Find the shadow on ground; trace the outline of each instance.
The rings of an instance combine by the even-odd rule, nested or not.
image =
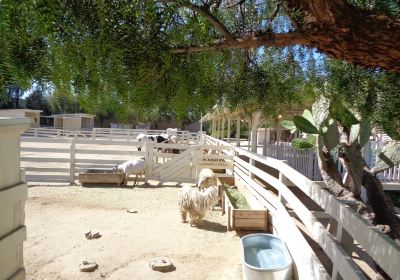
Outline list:
[[[222,225],[222,224],[205,220],[204,219],[201,225],[199,225],[195,226],[199,229],[216,232],[222,233],[226,233],[227,231],[227,230],[226,226]]]

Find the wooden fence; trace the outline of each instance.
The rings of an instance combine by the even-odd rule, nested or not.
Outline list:
[[[127,160],[144,157],[146,161],[146,179],[166,181],[170,180],[194,182],[201,168],[218,168],[224,170],[233,170],[233,147],[216,147],[194,143],[184,144],[153,143],[149,142],[141,143],[136,141],[116,140],[95,140],[84,138],[71,138],[21,137],[21,165],[25,169],[27,181],[31,183],[74,183],[80,173],[84,172],[88,169],[99,168],[110,168]],[[220,150],[231,150],[231,156],[221,154]],[[216,150],[215,154],[204,154],[205,150]],[[138,151],[138,146],[143,147],[142,151]]]
[[[273,143],[267,144],[263,155],[265,156],[287,161],[288,165],[303,174],[310,179],[316,181],[323,180],[319,170],[317,156],[315,150],[298,150],[292,147],[290,143]],[[364,147],[363,154],[365,161],[371,169],[374,165],[376,157],[382,149],[385,143],[378,141],[370,141],[368,146]],[[385,183],[400,183],[400,164],[378,174],[378,178]],[[345,170],[340,161],[336,160],[340,174],[344,175]]]
[[[167,130],[154,130],[132,129],[104,128],[94,128],[91,130],[77,130],[77,131],[48,128],[38,127],[40,128],[31,128],[24,132],[22,136],[27,137],[32,137],[55,138],[59,139],[62,138],[80,138],[96,140],[116,140],[135,141],[137,136],[140,134],[155,135],[163,134],[167,134]],[[176,134],[180,142],[184,143],[197,142],[201,142],[204,138],[205,133],[192,133],[188,131],[177,131]]]
[[[283,161],[249,152],[236,146],[234,162],[234,174],[242,188],[257,204],[262,206],[269,211],[270,231],[279,235],[285,242],[295,262],[295,279],[367,279],[366,272],[371,276],[371,267],[375,269],[374,262],[380,266],[392,279],[400,279],[400,267],[396,264],[400,258],[400,248],[394,241],[365,222],[365,220],[352,209],[352,205],[345,204],[327,191],[323,182],[314,182],[299,172],[295,170]],[[227,143],[207,136],[207,142],[216,145],[228,145]],[[326,257],[330,261],[320,261]]]

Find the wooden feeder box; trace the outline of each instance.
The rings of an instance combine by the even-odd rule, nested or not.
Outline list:
[[[123,185],[125,181],[125,174],[123,173],[113,173],[113,169],[90,169],[85,172],[79,174],[79,182],[80,182],[82,186],[86,184],[115,184],[119,186]]]
[[[227,195],[224,190],[222,197],[222,214],[226,214],[226,218],[227,226],[228,231],[235,230],[262,230],[266,231],[268,226],[267,219],[267,210],[263,209],[235,209],[232,203]],[[235,184],[229,179],[228,181],[223,178],[219,178],[222,184],[224,183],[230,185],[228,186],[232,186]],[[251,201],[247,198],[247,194],[242,191],[241,188],[237,188],[243,195],[246,199],[250,206],[252,208]]]

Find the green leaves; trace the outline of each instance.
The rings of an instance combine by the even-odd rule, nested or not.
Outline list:
[[[340,134],[339,133],[338,129],[338,125],[336,121],[333,121],[327,128],[325,133],[323,135],[323,139],[325,146],[330,150],[334,150],[332,149],[336,148],[339,143]]]
[[[318,134],[318,130],[314,125],[313,123],[312,123],[306,118],[302,116],[296,115],[295,117],[294,115],[293,121],[297,129],[298,129],[302,132],[309,134]],[[309,116],[308,117],[309,119]]]
[[[352,125],[359,123],[359,121],[350,110],[345,107],[341,102],[337,101],[331,103],[330,110],[331,116],[341,124],[344,126],[348,127],[350,129]]]
[[[379,173],[400,163],[400,141],[393,141],[389,143],[383,148],[383,149],[381,153],[379,153],[376,159],[375,165],[372,170],[373,173]]]
[[[292,146],[296,149],[301,150],[305,150],[313,148],[315,148],[315,143],[307,139],[297,138],[292,141]]]

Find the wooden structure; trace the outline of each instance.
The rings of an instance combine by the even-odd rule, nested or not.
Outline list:
[[[20,140],[20,134],[30,126],[30,119],[24,119],[0,118],[0,192],[0,279],[25,279],[25,273],[23,263],[23,242],[26,238],[26,228],[24,224],[24,217],[25,201],[27,197],[27,186],[24,180],[24,176],[20,169],[20,150],[19,146]]]
[[[233,205],[225,191],[224,192],[222,198],[222,214],[226,214],[226,222],[228,231],[235,230],[262,230],[266,231],[268,228],[267,210],[260,205],[246,190],[241,185],[237,184],[238,189],[245,198],[249,205],[250,205],[251,209],[236,209]],[[235,180],[228,181],[221,178],[222,183],[219,185],[227,184],[229,181],[229,186],[235,185]]]
[[[242,109],[237,109],[233,111],[215,104],[211,112],[210,112],[200,119],[201,124],[206,121],[211,122],[211,136],[221,140],[226,139],[226,142],[231,143],[231,126],[235,121],[236,125],[236,139],[235,143],[236,147],[240,147],[240,136],[241,124],[246,124],[248,128],[248,150],[257,153],[257,148],[259,133],[259,128],[263,127],[267,128],[268,119],[273,121],[276,125],[275,129],[277,136],[275,141],[280,141],[280,132],[281,130],[280,121],[284,119],[290,119],[296,114],[301,114],[303,110],[296,106],[293,106],[280,115],[274,117],[274,119],[266,116],[260,111],[253,111],[249,112]],[[268,134],[269,130],[264,128],[264,136],[263,134],[264,144],[270,138]],[[227,124],[226,131],[225,130],[225,124]]]
[[[40,114],[44,111],[39,110],[25,109],[1,109],[0,112],[0,117],[19,118],[29,118],[31,122],[29,127],[39,127],[40,125]]]
[[[294,279],[366,279],[362,267],[370,272],[375,269],[373,262],[377,264],[393,279],[399,279],[400,269],[397,263],[400,258],[400,246],[370,225],[348,205],[340,201],[326,189],[323,182],[314,182],[292,168],[282,161],[260,155],[235,147],[234,172],[235,177],[252,197],[268,211],[268,225],[269,231],[277,235],[285,241],[295,263],[294,270]],[[326,269],[317,256],[316,244],[321,248],[332,263],[332,271]],[[215,145],[230,145],[225,142],[211,137],[207,137],[207,143]],[[364,260],[361,268],[357,263],[361,261],[360,254]],[[307,200],[312,201],[314,206],[308,206]],[[313,247],[308,241],[312,239]],[[303,235],[307,235],[307,240]]]
[[[70,130],[74,131],[86,129],[93,129],[94,125],[94,119],[95,115],[86,114],[80,113],[76,113],[78,114],[60,114],[52,115],[53,118],[54,116],[54,128],[66,130]]]
[[[116,184],[118,187],[124,184],[125,180],[125,176],[126,177],[124,173],[113,173],[112,171],[108,172],[106,172],[102,170],[88,170],[88,171],[81,173],[78,175],[78,179],[82,186],[89,184]]]

